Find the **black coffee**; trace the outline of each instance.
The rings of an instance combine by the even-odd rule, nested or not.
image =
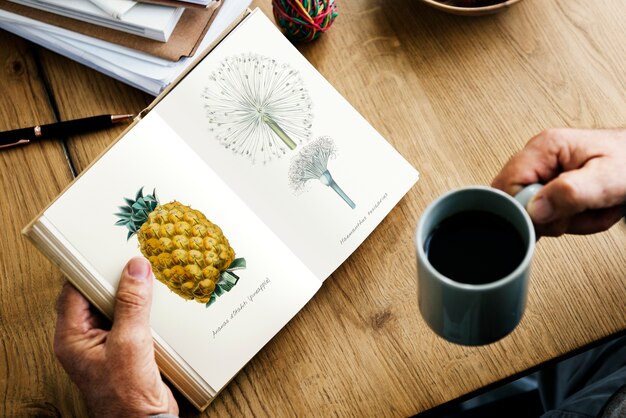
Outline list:
[[[483,284],[495,281],[506,276],[518,267],[524,258],[526,247],[522,238],[514,226],[503,218],[490,212],[475,210],[457,213],[443,220],[432,232],[426,241],[424,249],[432,266],[443,275],[457,282],[472,284]]]

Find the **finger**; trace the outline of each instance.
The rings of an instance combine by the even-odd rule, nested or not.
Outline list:
[[[537,236],[549,236],[556,237],[566,233],[579,235],[596,233],[604,231],[608,229],[621,220],[624,216],[626,208],[623,204],[609,208],[594,210],[589,210],[569,218],[559,218],[546,224],[535,224],[535,229]]]
[[[93,317],[88,300],[83,297],[75,287],[66,281],[63,287],[57,302],[57,316],[56,333],[62,335],[84,333],[93,327],[92,318]]]
[[[543,224],[534,224],[536,235],[539,237],[545,236],[548,237],[558,237],[566,233],[571,223],[571,219],[565,219],[561,218],[549,223]]]
[[[164,383],[162,383],[167,393],[168,403],[168,413],[177,416],[179,415],[179,409],[178,404],[170,388]]]
[[[77,348],[80,350],[87,348],[96,346],[104,340],[106,332],[99,329],[95,329],[95,319],[89,303],[69,282],[65,282],[62,290],[57,302],[57,320],[55,330],[53,346],[55,354],[66,370],[70,370],[77,357]]]
[[[607,230],[621,220],[624,216],[626,208],[622,205],[618,205],[610,208],[590,211],[587,211],[578,215],[573,218],[567,231],[567,233],[574,234],[590,234],[600,232]]]
[[[621,130],[609,129],[605,130],[595,129],[563,129],[551,129],[554,142],[558,145],[560,151],[558,163],[562,166],[562,171],[567,171],[583,167],[591,160],[600,157],[607,157],[614,156],[616,152],[620,153],[624,146],[624,140],[626,140],[626,130]]]
[[[547,183],[533,198],[529,203],[528,210],[533,222],[544,225],[557,219],[566,219],[588,210],[601,209],[614,206],[624,201],[624,191],[619,187],[613,187],[610,180],[612,173],[604,172],[611,169],[604,166],[598,159],[597,164],[593,160],[581,169],[564,172],[555,179]]]
[[[116,295],[113,322],[111,332],[120,336],[124,336],[146,338],[150,331],[149,320],[152,297],[152,271],[149,263],[145,258],[137,257],[130,260],[124,269],[121,277]]]
[[[555,136],[550,129],[535,136],[527,143],[525,147],[513,156],[504,166],[492,182],[492,186],[502,190],[511,195],[516,195],[525,185],[543,182],[558,175],[558,160],[559,146],[553,138]]]
[[[525,185],[536,183],[546,183],[558,176],[560,172],[581,168],[590,160],[604,155],[600,143],[606,133],[598,130],[562,129],[548,129],[532,138],[523,149],[511,158],[492,182],[492,186],[514,195],[520,191]]]

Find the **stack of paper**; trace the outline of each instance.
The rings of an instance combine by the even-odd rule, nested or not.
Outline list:
[[[13,33],[137,88],[156,96],[185,70],[193,61],[193,57],[183,57],[175,61],[163,58],[156,55],[80,33],[22,16],[16,13],[5,10],[7,2],[0,2],[0,28]],[[246,10],[252,0],[225,0],[207,31],[200,41],[197,49],[198,53],[206,48],[239,16]]]
[[[137,5],[137,2],[130,0],[88,0],[92,3],[108,14],[117,19],[122,19],[125,14],[132,8]]]
[[[209,5],[213,0],[138,0],[140,1],[148,3],[160,4],[181,7],[188,7],[192,6],[205,7]],[[104,1],[109,1],[107,0],[101,0]]]
[[[164,42],[168,40],[185,9],[178,7],[161,6],[154,4],[142,4],[131,1],[105,0],[93,2],[89,0],[10,0],[16,3],[90,23]]]
[[[86,0],[9,0],[16,3],[90,23],[164,42],[168,41],[185,8],[180,8],[135,2],[126,0],[99,0],[94,1]]]

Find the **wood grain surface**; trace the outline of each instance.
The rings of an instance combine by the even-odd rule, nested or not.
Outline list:
[[[578,0],[524,0],[502,14],[473,18],[447,15],[414,0],[339,0],[339,16],[331,30],[316,42],[297,47],[357,110],[422,173],[418,183],[356,252],[328,280],[311,302],[241,371],[203,415],[210,416],[407,416],[423,411],[543,363],[626,328],[626,227],[619,225],[604,233],[586,237],[570,236],[539,241],[533,267],[526,314],[518,328],[502,341],[485,347],[469,348],[452,345],[433,335],[418,314],[413,234],[418,218],[428,203],[449,189],[470,184],[488,184],[508,158],[533,135],[548,127],[626,127],[626,1]],[[21,237],[19,230],[73,179],[69,164],[79,173],[116,138],[121,129],[50,141],[0,152],[1,215],[0,268],[0,416],[85,416],[86,410],[80,394],[54,359],[51,344],[55,319],[54,304],[63,280],[62,275]],[[149,96],[0,30],[0,130],[102,113],[139,112],[152,100]],[[182,416],[201,416],[179,395]],[[255,4],[271,15],[270,0],[255,0]]]
[[[63,144],[57,140],[0,152],[0,182],[2,194],[0,208],[2,233],[0,245],[0,416],[70,416],[84,410],[81,405],[81,396],[75,389],[54,357],[52,346],[55,318],[55,299],[64,280],[62,274],[20,235],[21,228],[41,210],[41,202],[55,197],[72,179],[64,153]],[[55,121],[56,117],[50,106],[45,84],[37,64],[38,57],[36,47],[0,30],[0,130],[10,129]]]

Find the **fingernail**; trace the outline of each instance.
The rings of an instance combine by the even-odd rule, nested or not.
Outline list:
[[[514,196],[518,194],[523,188],[522,186],[518,185],[512,185],[506,190],[504,190],[504,191],[512,196]]]
[[[129,261],[128,266],[128,273],[133,277],[139,279],[146,279],[150,277],[151,273],[151,268],[150,264],[146,259],[139,257],[135,257]]]
[[[550,202],[545,197],[539,197],[531,201],[528,207],[528,211],[532,219],[537,222],[540,223],[548,222],[553,215],[554,209]]]

